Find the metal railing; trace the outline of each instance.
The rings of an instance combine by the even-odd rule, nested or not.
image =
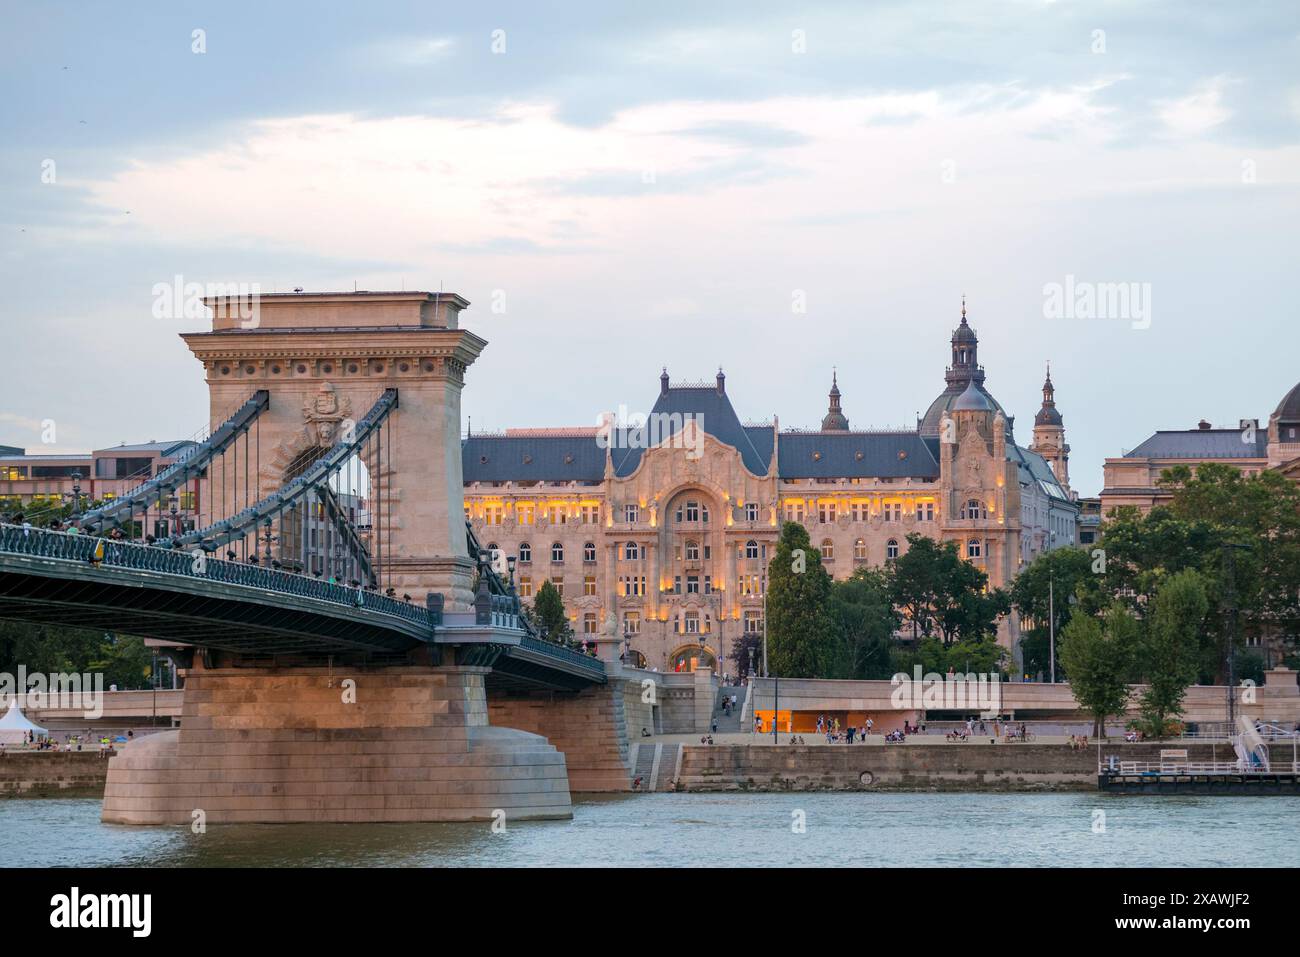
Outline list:
[[[594,675],[605,675],[605,664],[597,658],[547,640],[529,637],[524,637],[520,642],[521,648],[541,653],[587,671]]]
[[[253,588],[367,610],[433,628],[427,609],[378,594],[306,576],[262,566],[215,559],[198,547],[189,552],[80,534],[73,534],[5,524],[0,526],[0,551],[13,554],[150,572]]]
[[[1300,762],[1271,762],[1270,767],[1248,767],[1237,761],[1225,762],[1150,762],[1118,761],[1113,767],[1104,761],[1099,763],[1098,772],[1126,775],[1157,774],[1167,775],[1208,774],[1291,774],[1300,773]]]

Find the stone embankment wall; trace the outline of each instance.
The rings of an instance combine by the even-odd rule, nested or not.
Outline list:
[[[26,752],[7,749],[0,761],[0,797],[83,796],[97,796],[103,793],[109,760],[96,749],[79,752]]]
[[[1095,790],[1099,752],[1095,744],[1076,752],[1061,744],[976,745],[978,744],[763,746],[745,745],[687,746],[684,751],[678,789],[689,791],[756,790],[987,791]],[[1187,748],[1189,761],[1234,760],[1233,752],[1227,744],[1128,744],[1118,742],[1102,745],[1101,756],[1117,755],[1117,760],[1159,762],[1161,748]],[[1291,762],[1291,746],[1272,745],[1273,760]]]

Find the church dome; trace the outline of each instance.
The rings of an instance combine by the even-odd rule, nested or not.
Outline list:
[[[1273,414],[1281,420],[1288,421],[1300,421],[1300,383],[1296,384],[1283,398]]]

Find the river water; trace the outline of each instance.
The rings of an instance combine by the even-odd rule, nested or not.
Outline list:
[[[504,833],[494,833],[488,824],[215,825],[196,835],[187,827],[136,827],[101,824],[98,798],[0,800],[0,866],[617,866],[1127,866],[1300,866],[1300,797],[1197,797],[1111,796],[1088,793],[1020,794],[856,793],[662,794],[579,797],[571,821],[506,823]]]

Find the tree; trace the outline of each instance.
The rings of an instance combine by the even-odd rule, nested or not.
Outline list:
[[[783,526],[768,572],[767,614],[769,669],[773,674],[784,677],[818,678],[826,676],[835,665],[837,654],[837,631],[827,606],[832,580],[822,565],[820,552],[811,546],[807,530],[800,524],[786,522]]]
[[[955,642],[995,633],[997,618],[1010,610],[1007,594],[997,589],[988,589],[988,575],[975,565],[961,558],[955,542],[940,542],[912,532],[907,537],[909,548],[889,565],[889,586],[891,601],[912,621],[914,637],[930,637],[937,631],[946,647]]]
[[[858,567],[849,579],[832,582],[828,605],[828,610],[837,630],[836,658],[826,676],[861,679],[888,679],[895,673],[891,659],[892,641],[900,619],[890,599],[888,577],[882,569]]]
[[[1149,733],[1158,736],[1165,735],[1170,717],[1179,715],[1186,688],[1195,681],[1197,673],[1197,655],[1200,630],[1208,608],[1204,578],[1196,571],[1188,569],[1175,574],[1160,586],[1153,599],[1143,651],[1143,662],[1147,687],[1141,698],[1141,710]]]
[[[1139,632],[1138,622],[1123,604],[1117,602],[1108,610],[1103,623],[1091,615],[1075,614],[1066,624],[1061,633],[1060,656],[1074,696],[1081,706],[1094,717],[1093,736],[1105,739],[1105,722],[1108,717],[1124,714],[1130,695],[1128,675]]]
[[[1027,672],[1049,672],[1051,659],[1050,644],[1053,617],[1058,640],[1077,605],[1086,610],[1095,603],[1088,596],[1099,593],[1100,578],[1093,570],[1095,562],[1089,551],[1079,548],[1059,548],[1041,554],[1020,572],[1009,589],[1009,597],[1022,619],[1021,658]]]
[[[535,623],[539,626],[543,636],[555,643],[566,644],[571,637],[572,633],[561,596],[551,581],[547,580],[540,585],[533,603],[532,610]]]

